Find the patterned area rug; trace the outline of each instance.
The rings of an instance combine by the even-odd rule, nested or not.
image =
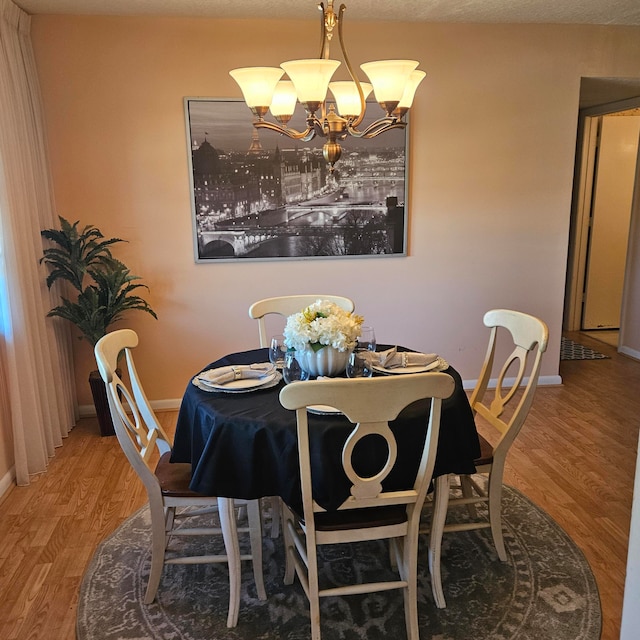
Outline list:
[[[427,567],[426,540],[421,538],[419,585],[420,640],[599,640],[601,625],[600,601],[592,572],[580,550],[548,515],[513,488],[506,487],[504,507],[505,541],[510,561],[503,564],[496,557],[488,530],[445,534],[442,559],[443,581],[448,608],[439,611],[433,604]],[[85,574],[78,601],[77,640],[307,640],[310,636],[308,604],[297,579],[292,586],[282,585],[283,565],[282,540],[264,537],[266,602],[257,600],[249,563],[243,563],[242,599],[238,627],[227,630],[228,579],[225,565],[173,565],[165,567],[156,602],[146,607],[142,603],[149,567],[149,519],[146,507],[131,517],[100,545]],[[374,640],[406,638],[402,597],[399,590],[370,595],[326,598],[321,602],[323,640]],[[321,557],[323,575],[330,583],[387,572],[388,553],[385,547],[375,542],[362,551],[362,545],[326,548]]]
[[[563,337],[561,339],[561,345],[560,360],[582,360],[605,359],[609,359],[610,357],[585,346],[575,342],[567,338]]]

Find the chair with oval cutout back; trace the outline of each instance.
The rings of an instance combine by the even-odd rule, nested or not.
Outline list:
[[[296,410],[302,506],[284,505],[283,522],[286,557],[285,584],[291,584],[296,573],[310,602],[311,640],[321,640],[319,601],[321,597],[380,592],[395,589],[403,590],[407,636],[409,640],[419,640],[418,618],[417,567],[418,535],[421,509],[433,473],[439,432],[442,399],[450,396],[454,389],[454,379],[446,373],[421,373],[401,376],[349,379],[339,378],[291,383],[280,391],[280,401],[285,408]],[[341,411],[350,422],[351,431],[342,448],[335,451],[335,459],[323,459],[323,464],[341,469],[351,484],[350,496],[335,510],[327,511],[314,500],[314,471],[310,451],[307,406],[328,405]],[[318,546],[364,542],[387,539],[398,576],[385,580],[376,576],[357,583],[321,588],[318,567]],[[425,440],[412,486],[402,490],[383,489],[383,484],[396,467],[398,449],[390,424],[405,407],[423,398],[431,398],[430,409],[424,416]],[[385,445],[378,471],[362,470],[357,457],[359,448],[368,438]]]
[[[106,386],[108,400],[117,438],[125,455],[147,490],[151,518],[152,538],[151,568],[144,600],[148,605],[155,599],[164,564],[228,563],[230,591],[227,627],[233,627],[237,624],[240,600],[240,561],[251,560],[258,599],[266,600],[263,577],[262,556],[261,514],[258,500],[237,500],[200,495],[190,490],[191,465],[187,463],[170,463],[171,445],[152,408],[141,385],[131,352],[138,344],[138,336],[133,330],[123,329],[106,334],[95,346],[95,355],[102,378]],[[170,552],[171,536],[215,535],[222,534],[226,553],[217,555],[185,556]],[[218,512],[219,526],[175,527],[176,523],[182,519]],[[131,391],[116,372],[118,358],[124,351]],[[251,553],[240,555],[238,532],[249,532]],[[246,504],[248,527],[237,527],[235,507]],[[158,452],[159,459],[154,469],[151,464]]]
[[[480,375],[471,396],[470,403],[478,426],[482,420],[483,433],[492,434],[492,444],[479,433],[481,456],[475,460],[476,472],[486,477],[486,488],[469,475],[459,475],[459,483],[451,484],[454,473],[436,477],[432,501],[424,503],[432,508],[430,525],[422,527],[420,531],[430,530],[429,545],[429,565],[434,599],[438,608],[446,607],[440,571],[442,537],[444,532],[465,531],[482,528],[490,528],[494,545],[499,559],[505,563],[507,558],[502,529],[501,502],[504,470],[507,453],[522,427],[531,407],[539,378],[542,357],[546,350],[548,341],[548,328],[542,320],[522,312],[495,308],[484,315],[484,324],[491,329],[487,351]],[[494,390],[488,393],[496,352],[502,353],[501,344],[508,354],[499,371]],[[446,524],[447,510],[461,506],[467,507],[468,518],[466,522]],[[475,505],[481,503],[486,505],[486,517],[479,515]],[[506,378],[512,366],[517,365],[514,378]]]

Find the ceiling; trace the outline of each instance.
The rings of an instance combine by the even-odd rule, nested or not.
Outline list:
[[[345,0],[348,15],[359,20],[489,23],[538,23],[624,25],[640,25],[640,0],[372,0]],[[13,0],[16,4],[31,14],[128,15],[155,15],[233,18],[278,18],[311,19],[315,17],[317,0],[193,0]],[[335,7],[339,6],[341,0],[335,0]]]
[[[335,0],[336,8],[343,1],[347,6],[347,15],[351,19],[378,21],[413,21],[436,22],[569,24],[587,24],[640,26],[640,0]],[[252,19],[284,18],[299,19],[318,19],[317,0],[32,0],[12,0],[30,14],[123,15],[152,15]],[[633,98],[640,96],[640,78],[582,78],[580,108],[587,108]]]

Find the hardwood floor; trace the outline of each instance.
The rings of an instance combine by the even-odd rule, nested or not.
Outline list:
[[[584,330],[580,332],[580,336],[588,336],[599,342],[603,342],[617,348],[619,337],[619,330],[615,329],[613,330]],[[579,341],[579,335],[577,340]]]
[[[561,362],[562,387],[540,387],[531,413],[508,458],[505,481],[519,489],[549,513],[583,550],[596,577],[602,603],[603,621],[602,640],[617,640],[619,636],[640,412],[640,363],[617,354],[613,347],[577,334],[568,336],[613,357],[606,360]],[[100,541],[147,500],[142,486],[128,466],[114,437],[101,438],[95,418],[83,418],[51,461],[49,472],[27,487],[13,488],[0,504],[0,637],[4,640],[72,640],[75,636],[75,617],[78,589],[86,566]],[[163,426],[172,434],[176,411],[159,413]]]
[[[539,389],[527,421],[509,453],[505,482],[517,487],[551,515],[583,551],[591,566],[599,588],[603,617],[602,640],[617,640],[619,636],[634,478],[640,421],[640,363],[616,353],[615,348],[580,334],[566,334],[573,340],[611,356],[611,360],[561,361],[560,370],[564,383],[562,387]]]

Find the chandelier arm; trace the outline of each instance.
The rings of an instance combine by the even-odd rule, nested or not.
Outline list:
[[[337,21],[335,13],[333,9],[333,4],[334,0],[329,0],[326,9],[323,2],[318,3],[318,9],[322,12],[321,21],[321,46],[320,59],[329,59],[330,55],[330,42],[333,36],[333,30]],[[326,116],[326,98],[320,105],[321,112],[320,117],[315,123],[318,135],[326,136],[324,124]],[[317,128],[319,126],[319,131]]]
[[[357,128],[364,118],[366,109],[364,95],[360,82],[354,71],[347,54],[343,36],[343,18],[346,8],[345,4],[341,4],[339,9],[338,26],[339,41],[343,57],[348,71],[351,78],[355,84],[359,95],[360,103],[360,113],[351,124],[352,128]]]
[[[349,124],[347,124],[347,131],[352,137],[369,139],[389,130],[399,128],[406,128],[407,123],[394,117],[385,117],[374,121],[363,130],[359,131]]]
[[[390,123],[386,125],[381,128],[371,131],[367,128],[365,135],[363,137],[366,139],[370,139],[376,137],[381,134],[393,129],[403,129],[406,127],[406,123],[400,122],[396,122],[394,123]]]
[[[258,129],[263,128],[286,136],[292,139],[301,140],[307,142],[314,138],[316,134],[315,121],[309,124],[306,130],[301,132],[291,128],[283,126],[263,120],[253,122],[253,126]]]
[[[329,59],[329,48],[327,39],[326,22],[326,12],[323,1],[318,4],[318,9],[322,12],[321,19],[321,49],[319,57],[321,59]]]

